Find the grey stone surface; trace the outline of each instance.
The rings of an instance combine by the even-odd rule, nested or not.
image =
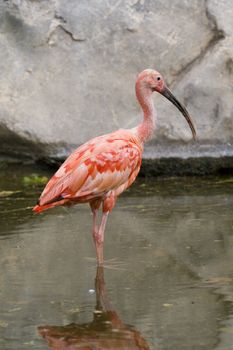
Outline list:
[[[145,68],[151,67],[160,71],[175,94],[187,106],[195,121],[199,142],[187,144],[191,136],[185,121],[178,111],[159,95],[155,97],[159,115],[157,132],[145,151],[145,157],[157,158],[174,156],[184,158],[191,157],[233,155],[233,127],[233,5],[231,0],[193,0],[129,0],[123,1],[107,0],[76,1],[54,0],[49,1],[17,0],[0,1],[0,145],[2,153],[27,155],[36,158],[64,157],[74,147],[99,134],[109,132],[121,127],[130,128],[140,121],[141,113],[134,94],[134,85],[137,74]]]

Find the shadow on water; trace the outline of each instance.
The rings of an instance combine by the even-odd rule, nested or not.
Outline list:
[[[91,350],[102,349],[112,349],[145,350],[149,350],[149,347],[146,341],[139,332],[129,325],[124,324],[113,307],[108,297],[104,279],[104,270],[102,266],[97,268],[95,283],[96,303],[93,320],[87,323],[79,324],[72,323],[65,326],[39,326],[38,330],[40,334],[51,348],[55,350],[64,350],[87,349]]]

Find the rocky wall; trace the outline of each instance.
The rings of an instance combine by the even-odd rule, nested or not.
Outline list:
[[[158,124],[154,137],[145,149],[145,158],[159,159],[175,157],[181,159],[207,157],[233,157],[233,2],[228,0],[90,0],[1,0],[0,5],[0,141],[1,153],[17,157],[42,158],[47,160],[64,158],[72,149],[94,136],[121,128],[134,127],[142,117],[139,106],[135,98],[134,86],[137,73],[146,68],[154,68],[160,71],[174,93],[187,107],[195,122],[198,138],[196,142],[191,141],[190,131],[184,119],[174,107],[161,96],[155,96],[155,101],[158,111]]]

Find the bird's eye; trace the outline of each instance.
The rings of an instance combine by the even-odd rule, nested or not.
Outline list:
[[[159,81],[161,78],[162,77],[157,77],[157,81]]]

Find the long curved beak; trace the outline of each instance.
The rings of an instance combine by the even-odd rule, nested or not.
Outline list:
[[[181,112],[187,121],[191,130],[194,141],[196,138],[196,131],[194,125],[190,116],[187,110],[175,97],[169,89],[165,86],[163,90],[160,93],[173,103]]]

